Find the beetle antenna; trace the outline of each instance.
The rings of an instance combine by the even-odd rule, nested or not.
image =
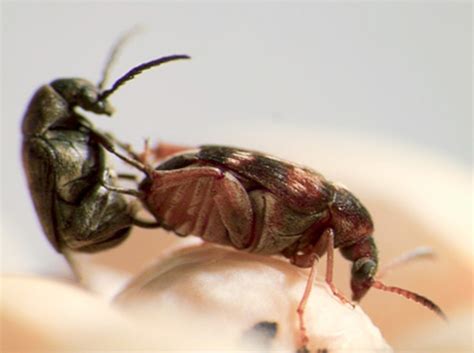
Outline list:
[[[416,293],[397,287],[391,286],[387,286],[378,280],[374,280],[372,286],[373,287],[381,290],[398,294],[408,299],[416,302],[424,306],[433,311],[440,317],[447,322],[447,317],[438,305],[437,305],[427,298]]]
[[[99,91],[102,91],[109,77],[110,71],[124,46],[130,39],[141,31],[142,27],[137,25],[132,28],[122,35],[113,46],[107,58],[107,60],[102,73],[102,77],[98,84]]]
[[[104,90],[100,95],[98,100],[103,101],[114,92],[121,86],[127,82],[131,80],[136,76],[147,70],[165,63],[172,61],[186,59],[190,59],[190,56],[186,55],[170,55],[153,60],[139,65],[133,68],[117,80],[115,82],[110,89]]]
[[[423,259],[429,259],[431,260],[435,259],[436,255],[432,248],[424,246],[418,247],[403,253],[381,267],[377,274],[376,278],[381,278],[389,272],[396,268],[409,263],[415,261]]]

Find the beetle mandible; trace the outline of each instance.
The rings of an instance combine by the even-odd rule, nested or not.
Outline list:
[[[112,150],[116,153],[113,138],[98,131],[86,117],[75,109],[79,108],[100,115],[111,115],[113,110],[107,99],[114,92],[122,85],[143,71],[171,61],[190,58],[186,55],[172,55],[153,60],[137,66],[121,77],[107,90],[102,89],[111,64],[124,38],[114,47],[101,82],[97,85],[81,78],[68,78],[58,79],[39,88],[33,96],[24,116],[22,124],[23,141],[22,146],[23,163],[31,196],[42,227],[49,241],[56,250],[67,255],[68,250],[95,252],[115,246],[126,238],[131,228],[135,211],[123,195],[109,190],[104,185],[115,185],[117,177],[107,161],[105,150]]]
[[[343,301],[348,302],[337,290],[332,281],[333,261],[333,249],[339,248],[343,256],[352,262],[351,287],[353,301],[359,301],[372,287],[402,295],[427,307],[444,318],[444,314],[438,306],[425,297],[404,289],[384,285],[376,276],[378,265],[377,249],[373,236],[374,227],[370,214],[358,199],[346,188],[328,180],[314,170],[263,153],[233,147],[210,145],[191,150],[183,147],[181,152],[168,156],[169,152],[179,151],[180,147],[161,145],[154,152],[158,158],[165,158],[155,169],[138,157],[123,159],[147,174],[139,186],[139,190],[116,190],[136,196],[157,221],[156,225],[182,236],[193,234],[207,241],[254,253],[285,256],[296,266],[311,269],[305,292],[298,308],[302,347],[308,342],[303,317],[305,305],[315,276],[315,264],[320,257],[327,253],[327,264],[326,281],[335,295]]]

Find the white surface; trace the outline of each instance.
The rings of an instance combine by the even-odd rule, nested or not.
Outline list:
[[[174,316],[186,318],[195,316],[194,320],[185,320],[204,332],[209,332],[210,328],[219,323],[218,337],[227,337],[228,342],[238,342],[244,332],[257,323],[264,321],[277,323],[277,335],[271,342],[272,351],[294,352],[298,348],[299,336],[298,323],[296,309],[302,297],[307,281],[308,272],[297,268],[284,260],[249,254],[211,245],[205,245],[179,251],[164,259],[137,277],[118,297],[116,302],[132,314],[147,321],[149,326],[158,328],[162,317]],[[309,296],[304,316],[309,340],[308,349],[313,352],[325,348],[330,352],[392,352],[379,331],[360,307],[353,308],[349,305],[340,303],[323,281],[318,281]],[[191,337],[170,348],[187,349],[194,346],[202,349],[228,349],[226,345],[216,346],[213,341],[207,342],[200,339],[195,343],[196,337]],[[186,337],[186,328],[182,328]]]
[[[276,338],[270,339],[268,352],[295,352],[295,343],[298,337],[296,307],[304,290],[307,275],[284,261],[251,255],[226,249],[196,247],[183,254],[175,254],[160,266],[151,268],[137,280],[133,287],[126,290],[118,307],[81,289],[62,282],[27,276],[7,276],[2,278],[4,287],[0,305],[4,312],[5,340],[1,341],[3,351],[16,352],[45,351],[72,352],[101,351],[107,352],[130,351],[164,352],[169,351],[192,352],[220,351],[233,352],[262,352],[257,341],[245,340],[245,333],[261,321],[277,322]],[[332,352],[346,352],[349,346],[352,352],[392,352],[378,330],[358,306],[354,309],[340,304],[323,283],[318,283],[309,298],[305,316],[312,352],[317,347],[327,348]],[[37,298],[49,298],[41,304]]]
[[[39,86],[61,76],[77,76],[98,80],[109,49],[120,34],[137,24],[143,25],[147,31],[129,42],[111,75],[117,77],[134,65],[158,56],[173,53],[189,53],[193,61],[172,63],[143,75],[110,98],[118,111],[113,120],[94,118],[97,124],[141,148],[144,137],[188,144],[213,143],[232,143],[291,155],[302,154],[299,131],[305,130],[314,144],[315,168],[327,174],[329,165],[335,169],[330,177],[349,183],[342,176],[350,174],[357,160],[364,160],[351,140],[345,142],[352,166],[331,156],[344,155],[339,139],[318,143],[328,127],[339,136],[344,130],[357,137],[362,132],[376,137],[375,141],[388,141],[388,147],[408,142],[416,144],[431,152],[442,154],[470,166],[471,121],[470,92],[470,4],[466,3],[279,3],[241,3],[227,4],[205,3],[178,3],[118,4],[113,2],[64,4],[11,2],[3,5],[2,68],[2,161],[1,165],[2,265],[5,272],[62,272],[64,263],[46,243],[30,201],[20,161],[20,121],[30,97]],[[290,125],[293,129],[280,142],[269,136],[280,136]],[[277,135],[267,131],[265,126],[271,126]],[[15,238],[3,236],[14,232]]]

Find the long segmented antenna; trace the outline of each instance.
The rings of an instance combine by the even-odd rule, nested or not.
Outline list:
[[[408,299],[416,302],[426,307],[434,312],[445,321],[448,321],[446,316],[439,306],[434,303],[430,300],[425,297],[413,292],[397,287],[391,286],[387,286],[378,280],[374,280],[372,287],[385,291],[395,293],[403,296]]]
[[[429,247],[421,246],[414,249],[408,251],[393,259],[388,263],[382,266],[377,273],[376,278],[381,278],[389,272],[396,268],[416,260],[427,259],[434,259],[435,255],[434,251]]]
[[[139,65],[133,68],[121,77],[113,84],[111,88],[102,92],[99,97],[99,101],[105,100],[109,96],[114,92],[121,86],[128,81],[133,79],[136,76],[147,70],[165,63],[172,61],[186,59],[190,59],[190,56],[186,55],[170,55],[147,62]]]
[[[101,92],[102,91],[109,77],[110,71],[114,64],[120,52],[124,46],[132,37],[141,32],[142,28],[139,26],[135,26],[120,37],[117,42],[113,46],[107,59],[106,65],[105,65],[102,73],[102,77],[97,86]]]

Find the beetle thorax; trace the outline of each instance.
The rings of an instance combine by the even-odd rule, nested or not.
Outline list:
[[[353,194],[343,187],[338,185],[334,185],[334,191],[333,198],[329,205],[329,209],[331,214],[331,220],[332,226],[335,232],[335,246],[337,247],[346,246],[357,242],[369,236],[373,233],[373,223],[370,214],[362,204]]]

